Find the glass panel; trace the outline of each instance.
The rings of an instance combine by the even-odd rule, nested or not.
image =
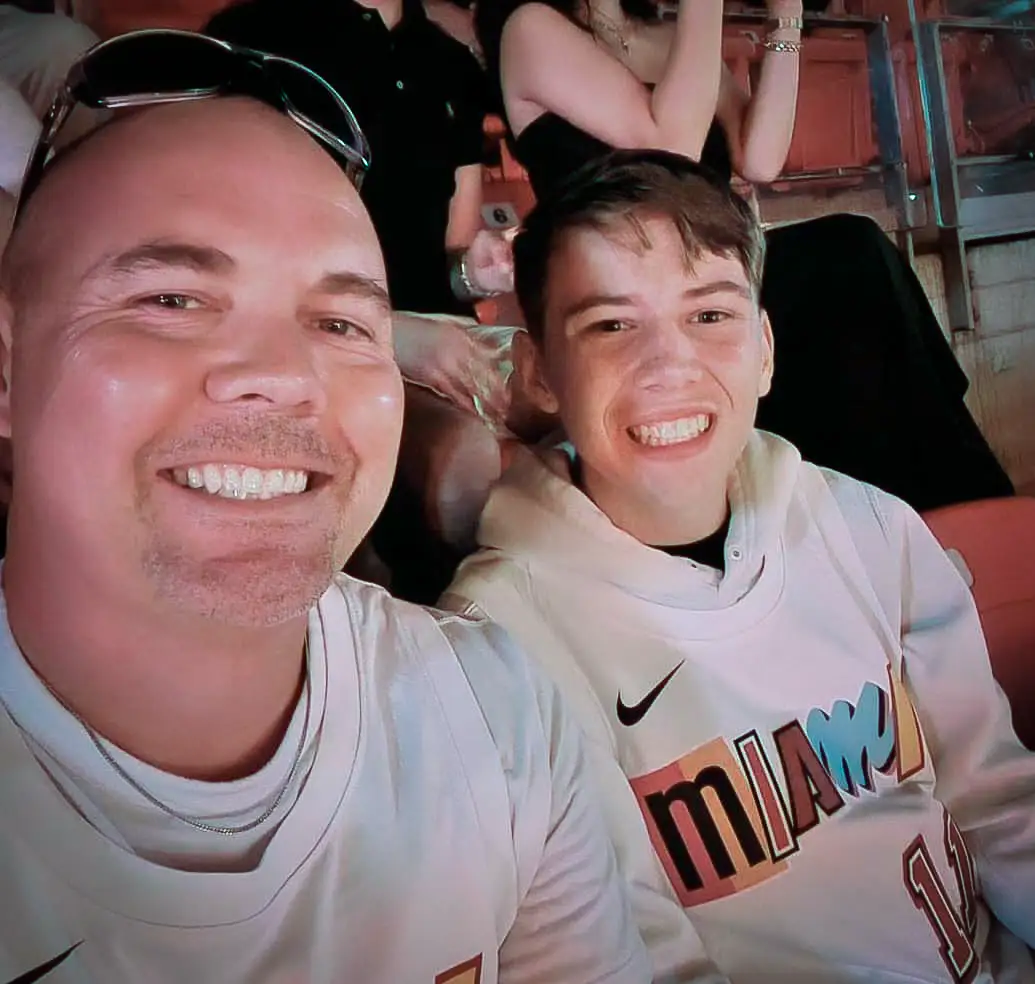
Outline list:
[[[1027,28],[959,31],[946,27],[943,34],[946,71],[958,73],[960,100],[959,119],[955,121],[957,158],[997,156],[1002,155],[1035,157],[1035,27]]]
[[[959,189],[959,222],[969,236],[1005,235],[1035,228],[1035,27],[978,25],[968,29],[945,23],[942,28],[942,47]]]
[[[814,172],[810,175],[793,176],[788,180],[779,180],[771,186],[759,186],[754,189],[763,221],[768,225],[778,225],[808,217],[845,212],[854,212],[871,216],[887,231],[906,228],[917,223],[908,221],[899,204],[889,200],[889,189],[892,185],[886,169],[876,166],[869,168],[845,168],[840,176],[831,173]],[[910,209],[917,210],[923,206],[913,194]]]
[[[945,0],[944,7],[947,16],[961,16],[986,19],[1005,24],[1022,23],[1035,24],[1035,0]]]

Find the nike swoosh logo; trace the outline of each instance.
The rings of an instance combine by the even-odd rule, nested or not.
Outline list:
[[[622,725],[630,727],[638,723],[644,717],[665,687],[681,667],[685,661],[682,661],[672,670],[638,703],[630,706],[624,705],[620,693],[617,699],[616,710],[618,719]]]
[[[27,972],[10,981],[9,984],[31,984],[40,980],[54,970],[62,963],[84,942],[80,941],[62,953],[33,970]]]

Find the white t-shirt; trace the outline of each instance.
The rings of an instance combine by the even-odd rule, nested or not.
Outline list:
[[[701,960],[700,947],[737,984],[898,982],[1035,982],[1033,964],[1018,936],[1035,946],[1035,757],[1016,741],[1005,698],[993,679],[974,603],[955,569],[917,515],[902,502],[845,477],[802,462],[795,448],[771,435],[755,433],[733,477],[724,573],[645,545],[614,525],[572,482],[559,459],[522,454],[489,500],[478,536],[485,549],[464,563],[451,590],[503,625],[555,679],[583,727],[602,784],[621,868],[631,884],[637,916],[659,975],[680,978]]]
[[[156,810],[105,762],[80,724],[57,703],[26,664],[2,618],[0,640],[0,982],[49,966],[45,984],[184,984],[338,984],[491,984],[495,982],[644,982],[650,977],[596,806],[582,783],[582,746],[551,688],[539,681],[500,631],[485,623],[434,613],[396,601],[379,589],[341,576],[310,616],[310,680],[279,751],[261,772],[238,782],[211,784],[172,778],[106,745],[120,764],[153,795],[184,814],[237,825],[261,814],[280,790],[305,730],[302,765],[274,814],[252,832],[226,836],[197,830]]]

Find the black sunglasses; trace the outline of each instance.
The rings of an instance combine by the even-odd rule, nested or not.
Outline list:
[[[95,45],[71,66],[63,86],[44,119],[42,132],[27,167],[18,204],[19,210],[41,179],[58,133],[77,104],[110,110],[198,100],[233,94],[252,96],[283,112],[332,154],[358,189],[370,164],[369,145],[351,110],[338,93],[316,73],[292,60],[236,45],[196,33],[176,30],[148,29],[121,35]]]

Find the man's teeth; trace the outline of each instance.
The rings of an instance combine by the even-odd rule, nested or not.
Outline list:
[[[696,438],[709,429],[712,418],[707,414],[699,414],[691,417],[649,425],[638,425],[630,428],[630,434],[639,443],[653,447],[681,443]]]
[[[239,499],[260,499],[264,500],[306,491],[310,475],[305,471],[285,469],[263,469],[233,465],[207,464],[173,469],[173,477],[177,484],[226,498]]]

